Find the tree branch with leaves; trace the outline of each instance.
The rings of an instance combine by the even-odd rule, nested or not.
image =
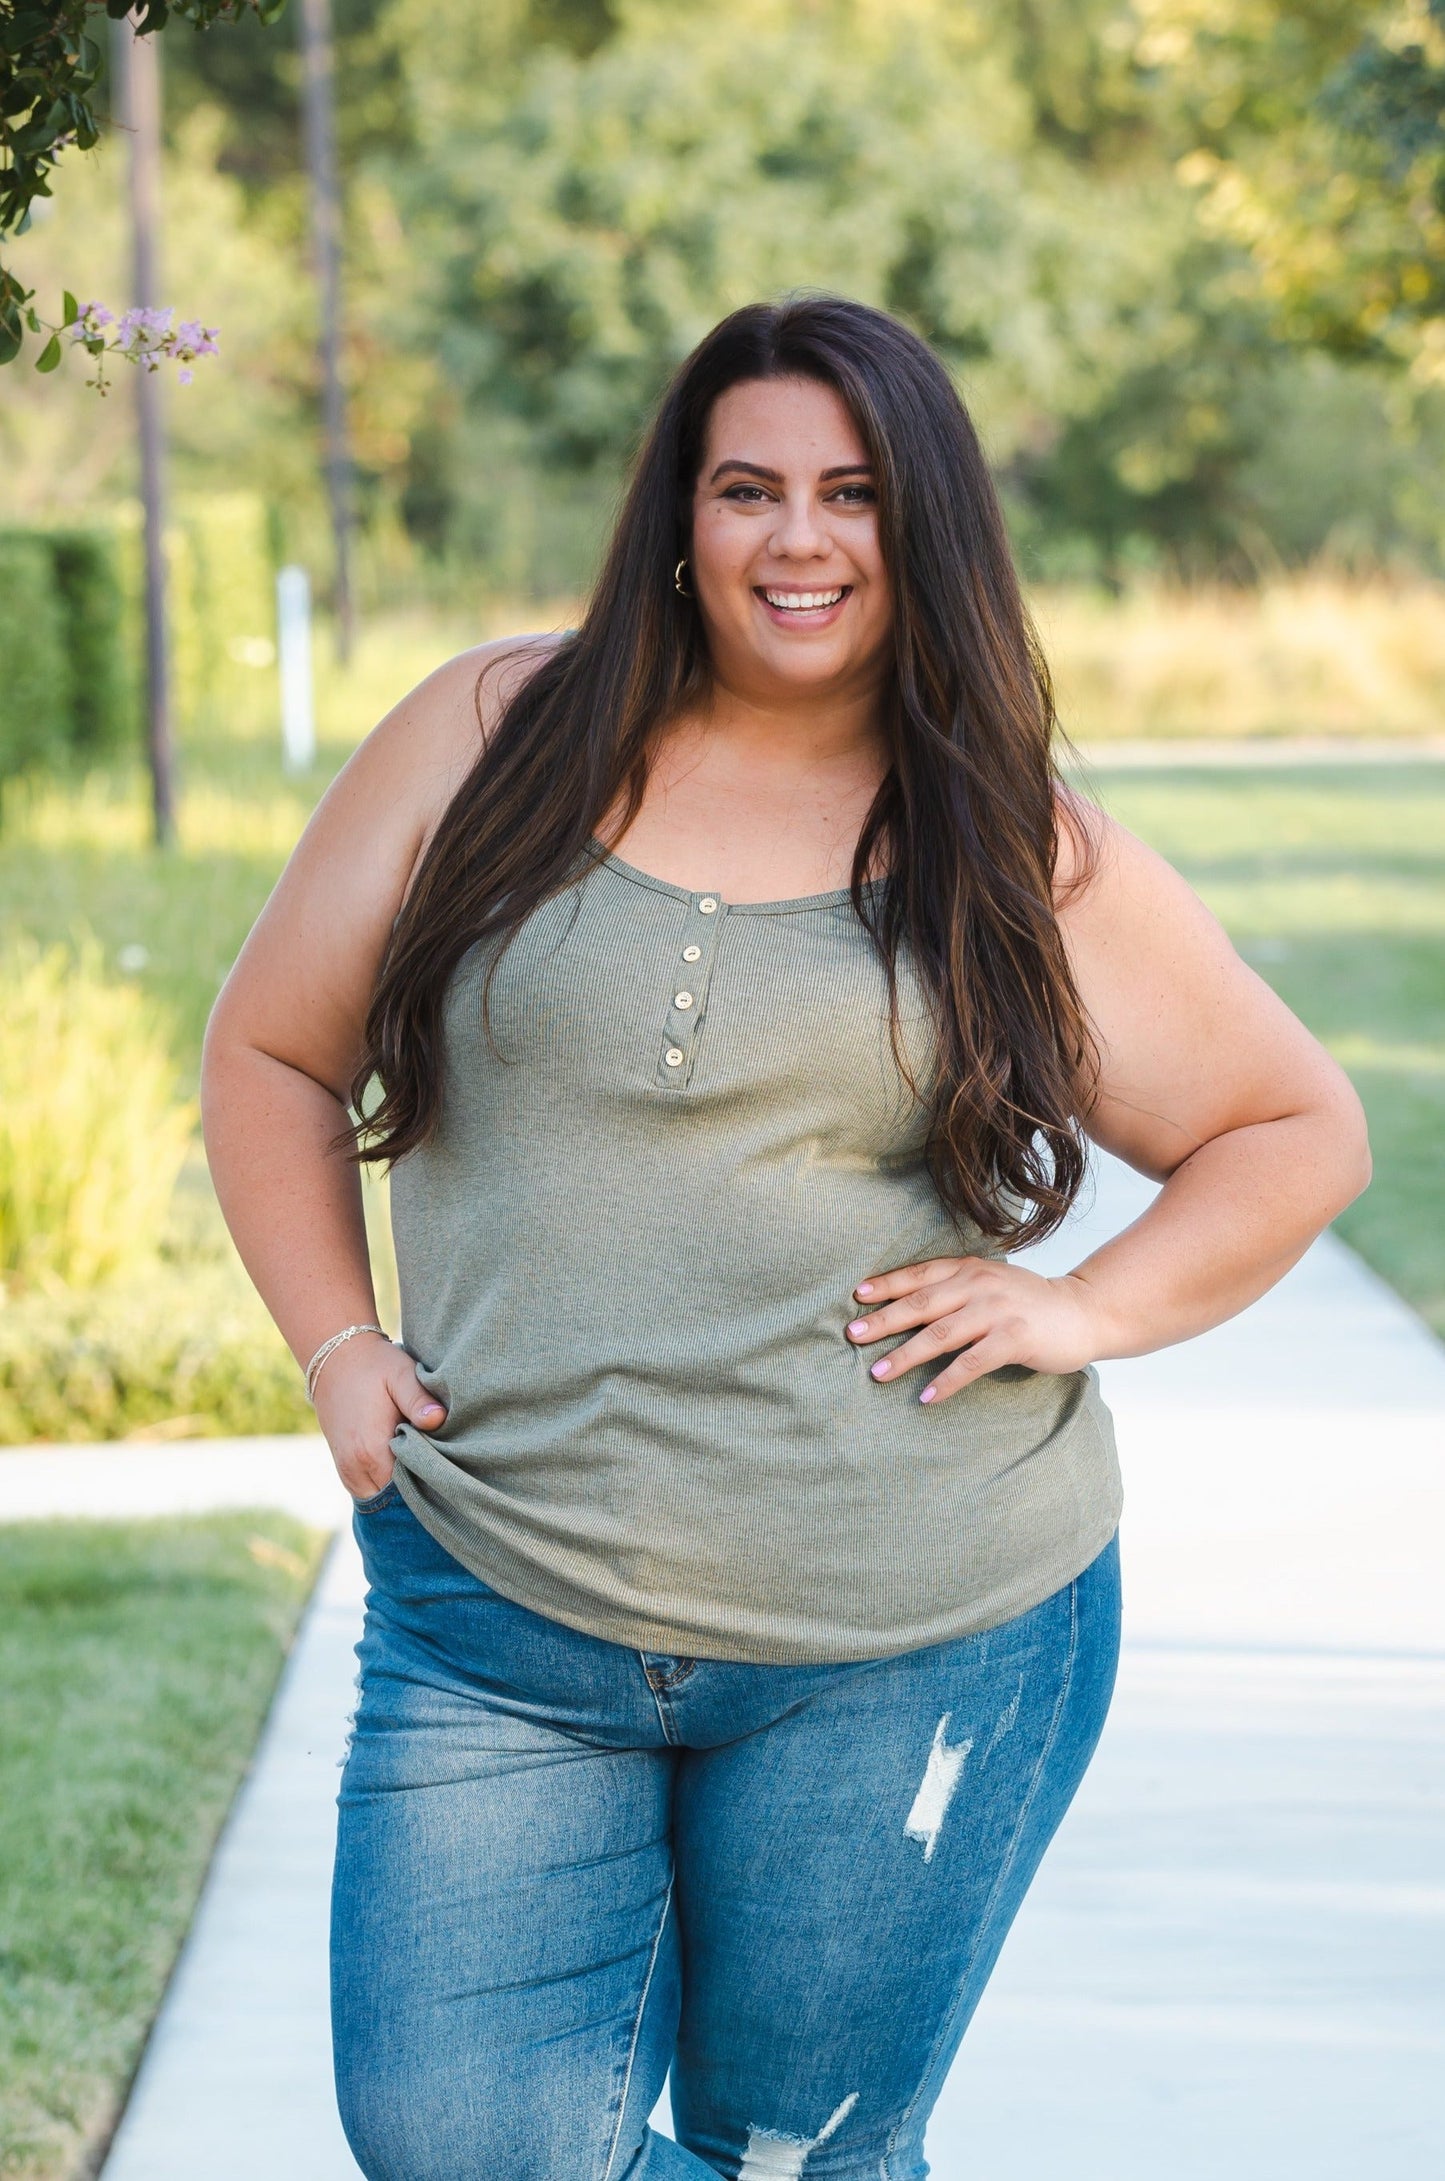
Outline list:
[[[140,0],[133,7],[130,0],[0,0],[0,239],[26,232],[36,201],[50,197],[52,170],[66,152],[93,148],[101,132],[95,102],[104,67],[103,22],[131,18],[138,36],[156,35],[172,19],[186,20],[200,31],[251,12],[267,24],[280,16],[286,0]],[[43,319],[32,294],[8,268],[0,263],[0,365],[17,359],[27,333],[45,337],[36,365],[44,372],[59,364],[65,332],[101,364],[106,353],[117,353],[153,369],[169,353],[187,363],[214,342],[214,330],[187,326],[167,342],[168,327],[134,325],[131,313],[112,323],[99,304],[78,307],[67,294],[58,320]],[[177,344],[181,331],[203,337]]]

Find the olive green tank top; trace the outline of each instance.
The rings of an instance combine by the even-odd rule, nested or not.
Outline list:
[[[442,1118],[435,1139],[397,1162],[390,1188],[406,1345],[449,1414],[437,1432],[402,1424],[393,1440],[398,1486],[420,1520],[459,1561],[505,1597],[600,1638],[671,1655],[787,1664],[886,1656],[985,1629],[1023,1612],[1078,1575],[1114,1534],[1121,1500],[1111,1429],[1094,1376],[999,1369],[935,1408],[918,1403],[924,1372],[880,1385],[846,1335],[855,1283],[878,1270],[985,1247],[946,1215],[924,1163],[927,1116],[893,1056],[885,972],[846,892],[745,905],[671,885],[600,854],[573,885],[535,911],[500,957],[482,1027],[483,952],[464,956],[447,995]],[[900,995],[904,1052],[924,1083],[932,1044],[922,994],[904,972]]]

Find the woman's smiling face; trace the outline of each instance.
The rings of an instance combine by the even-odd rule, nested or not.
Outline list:
[[[776,378],[741,382],[719,397],[712,411],[693,503],[692,543],[685,577],[696,596],[715,671],[722,682],[755,701],[807,692],[844,696],[881,680],[891,659],[892,604],[879,541],[877,483],[858,427],[834,389],[810,378]]]

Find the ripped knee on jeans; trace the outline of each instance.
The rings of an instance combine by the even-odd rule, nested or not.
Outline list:
[[[842,2100],[817,2134],[810,2138],[792,2136],[753,2126],[749,2128],[747,2147],[737,2181],[802,2181],[806,2162],[811,2153],[832,2137],[857,2103],[858,2094],[855,2090]]]

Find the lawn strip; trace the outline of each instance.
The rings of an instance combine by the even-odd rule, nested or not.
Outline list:
[[[269,1511],[126,1523],[60,1521],[0,1526],[0,2172],[10,2181],[66,2181],[85,2173],[109,2133],[193,1910],[221,1824],[250,1757],[326,1540],[288,1517]]]
[[[1094,772],[1094,787],[1114,814],[1170,859],[1218,912],[1242,953],[1339,1058],[1358,1087],[1369,1117],[1375,1158],[1373,1187],[1338,1222],[1339,1232],[1445,1336],[1445,976],[1445,763],[1413,766],[1303,767],[1291,772],[1227,771]]]

